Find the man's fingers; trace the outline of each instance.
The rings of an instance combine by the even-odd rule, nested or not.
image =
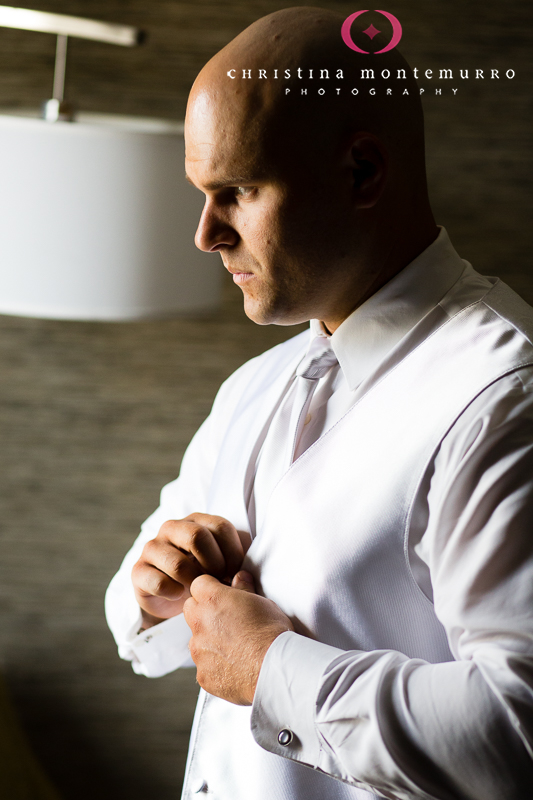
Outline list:
[[[198,513],[194,513],[185,518],[184,522],[190,522],[195,533],[195,539],[192,543],[194,549],[190,550],[206,570],[224,576],[233,576],[240,566],[244,557],[244,551],[241,539],[234,525],[223,517]],[[217,562],[217,569],[208,569],[207,562],[211,564]]]
[[[192,597],[198,603],[202,603],[214,599],[217,593],[224,590],[228,590],[229,587],[227,587],[211,575],[203,574],[194,580],[189,589]]]
[[[175,581],[187,587],[203,571],[197,561],[181,551],[169,542],[157,538],[148,542],[145,546],[140,563],[153,568],[167,575]]]
[[[242,545],[244,553],[246,553],[250,547],[252,541],[250,533],[246,531],[236,530]]]
[[[282,632],[294,630],[291,621],[274,602],[253,593],[253,576],[242,569],[235,577],[232,588],[207,575],[199,576],[190,586],[191,596],[184,604],[184,616],[192,634],[189,644],[189,651],[197,669],[197,682],[209,693],[240,705],[248,705],[252,703],[259,673],[265,655],[273,640]]]
[[[253,576],[248,572],[244,570],[240,570],[234,577],[232,581],[231,587],[236,589],[243,590],[248,592],[255,593],[255,584]]]
[[[227,587],[215,578],[204,573],[194,580],[190,587],[190,592],[193,599],[198,603],[202,603],[214,599],[219,592],[227,591],[229,587]],[[234,577],[231,586],[232,589],[237,589],[246,591],[251,593],[255,593],[255,583],[252,575],[244,570],[240,570]]]
[[[194,661],[194,655],[193,655],[195,643],[194,639],[195,635],[199,634],[202,626],[203,613],[201,609],[206,607],[201,605],[214,598],[219,590],[229,590],[215,578],[205,573],[194,580],[189,589],[191,595],[184,604],[183,609],[184,617],[193,634],[193,639],[189,647],[192,656]]]
[[[191,629],[192,631],[193,624],[193,620],[194,614],[198,605],[197,601],[191,596],[184,602],[183,608],[183,613],[185,620]]]
[[[239,535],[233,525],[227,519],[204,514],[193,514],[183,520],[170,520],[163,524],[157,536],[145,544],[141,557],[133,568],[132,577],[137,599],[151,596],[168,600],[173,602],[179,599],[197,577],[205,573],[214,575],[221,579],[231,579],[242,563],[244,552]]]
[[[170,520],[164,523],[154,542],[156,548],[170,548],[195,559],[201,568],[200,572],[207,571],[217,574],[223,574],[225,567],[225,560],[221,549],[211,530],[196,520],[189,517],[182,520]]]
[[[142,597],[158,597],[173,601],[180,599],[183,594],[185,588],[183,584],[176,581],[160,570],[151,565],[141,562],[137,562],[132,571],[132,578],[134,587],[137,594]]]

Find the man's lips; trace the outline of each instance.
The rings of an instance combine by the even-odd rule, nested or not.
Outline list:
[[[234,283],[238,284],[242,284],[247,282],[254,277],[254,273],[252,272],[239,271],[239,270],[232,268],[227,268],[229,272],[233,275],[233,279]]]

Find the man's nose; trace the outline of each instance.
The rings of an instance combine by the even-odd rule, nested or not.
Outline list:
[[[208,200],[205,203],[195,236],[195,244],[201,250],[207,252],[215,252],[223,246],[232,246],[236,244],[239,237],[237,233],[234,229],[214,207]]]

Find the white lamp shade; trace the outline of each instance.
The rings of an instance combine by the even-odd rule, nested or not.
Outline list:
[[[0,313],[64,319],[123,320],[165,315],[205,312],[218,306],[222,272],[220,258],[198,251],[193,240],[204,197],[184,180],[184,127],[177,123],[109,115],[80,114],[76,123],[49,123],[29,116],[2,114],[0,118]]]

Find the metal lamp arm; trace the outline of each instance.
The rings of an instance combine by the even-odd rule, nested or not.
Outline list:
[[[0,5],[0,26],[10,28],[44,32],[66,36],[71,36],[125,46],[134,46],[140,44],[144,39],[144,31],[134,27],[92,20],[85,18],[21,8]]]
[[[79,17],[0,5],[0,27],[4,27],[57,34],[57,41],[53,89],[53,98],[44,104],[44,118],[50,121],[66,120],[71,121],[73,117],[72,107],[64,102],[64,90],[68,36],[104,42],[124,46],[136,46],[146,40],[145,32],[138,28],[112,23],[102,22]]]

